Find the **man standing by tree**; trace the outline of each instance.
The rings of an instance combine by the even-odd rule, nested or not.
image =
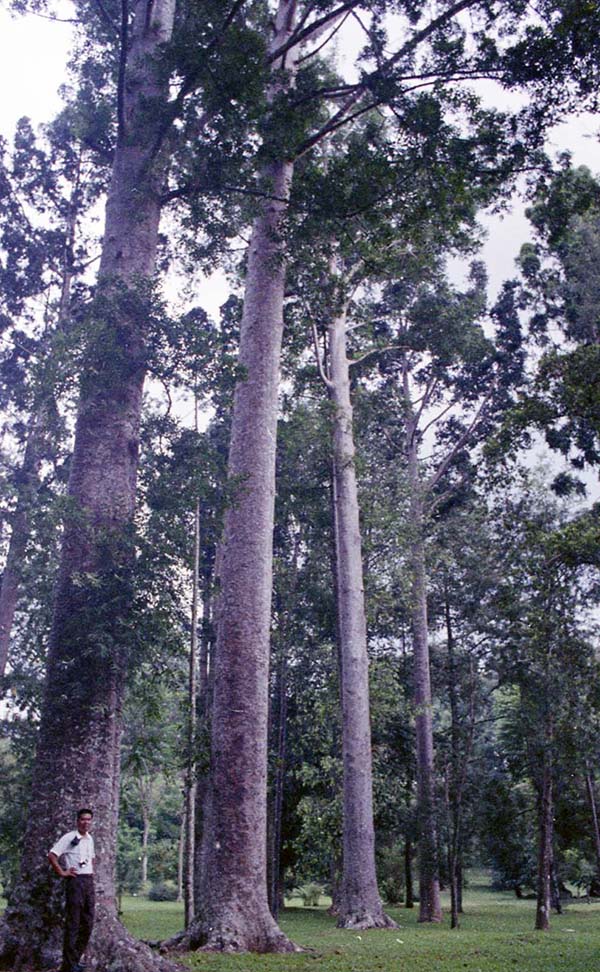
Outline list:
[[[55,843],[48,855],[49,862],[56,873],[61,877],[66,879],[66,905],[63,953],[61,972],[81,972],[83,966],[78,962],[85,951],[92,932],[95,906],[93,872],[95,858],[93,838],[89,832],[94,812],[86,807],[77,812],[77,830],[66,833]],[[62,867],[60,861],[62,856],[67,868]]]

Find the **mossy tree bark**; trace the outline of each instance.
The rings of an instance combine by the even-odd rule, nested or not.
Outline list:
[[[92,806],[95,814],[97,922],[87,956],[88,967],[135,972],[170,967],[167,962],[130,937],[116,918],[115,869],[120,761],[121,711],[132,631],[128,619],[131,608],[132,522],[135,499],[139,428],[146,355],[145,341],[149,294],[155,269],[161,194],[167,159],[155,150],[169,83],[161,62],[161,53],[172,32],[175,0],[139,0],[133,6],[133,19],[120,106],[120,125],[107,204],[105,230],[97,291],[90,318],[88,349],[82,377],[69,490],[69,511],[66,521],[48,653],[46,681],[21,873],[6,910],[0,936],[0,968],[17,970],[55,968],[60,955],[62,886],[46,864],[46,854],[58,835],[71,827],[78,806]]]

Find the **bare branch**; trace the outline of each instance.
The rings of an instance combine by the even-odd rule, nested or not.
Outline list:
[[[396,344],[374,348],[364,353],[357,358],[351,359],[349,361],[349,366],[352,367],[361,363],[365,360],[369,358],[385,352],[394,350],[398,351],[407,350]]]
[[[331,23],[360,4],[360,0],[347,0],[338,7],[304,27],[303,25],[306,21],[306,14],[290,38],[282,45],[270,54],[269,62],[275,61],[283,56],[292,48],[300,45],[309,40],[315,40],[326,30]]]
[[[298,60],[298,64],[302,64],[311,58],[319,54],[322,49],[326,47],[343,26],[350,15],[349,13],[346,13],[321,44],[316,48]]]
[[[310,321],[313,340],[313,343],[319,374],[323,382],[328,389],[333,389],[333,383],[326,374],[324,368],[319,346],[317,329],[312,315]]]
[[[449,411],[458,403],[458,399],[454,398],[435,416],[425,425],[421,432],[422,435],[425,435],[428,430],[434,425]]]
[[[433,377],[428,383],[421,399],[419,408],[415,416],[415,430],[418,428],[418,424],[425,409],[428,405],[439,383],[439,377]]]
[[[468,441],[476,428],[480,423],[484,415],[493,393],[493,388],[483,399],[470,424],[459,438],[453,447],[430,479],[427,485],[427,490],[430,491],[434,488],[443,476],[451,464],[458,453]]]
[[[426,39],[454,18],[457,14],[479,2],[479,0],[459,0],[454,5],[433,20],[425,27],[411,36],[395,53],[380,64],[377,68],[365,75],[363,80],[357,87],[355,92],[331,119],[316,133],[302,143],[295,157],[299,158],[325,137],[346,123],[382,104],[385,100],[381,98],[371,99],[365,106],[350,114],[352,108],[369,88],[371,82],[398,63],[401,59],[412,52]],[[354,5],[350,3],[349,10]]]

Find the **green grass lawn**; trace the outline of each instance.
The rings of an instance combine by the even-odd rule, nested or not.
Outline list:
[[[192,969],[214,972],[304,972],[317,969],[321,972],[410,972],[600,972],[600,902],[588,905],[581,901],[569,902],[563,916],[553,916],[551,932],[541,933],[533,931],[535,901],[517,901],[513,894],[495,893],[475,882],[465,893],[465,910],[460,929],[451,931],[447,916],[442,926],[421,926],[417,924],[418,910],[389,909],[401,927],[394,931],[351,932],[336,929],[334,921],[323,908],[313,909],[290,907],[281,916],[281,926],[292,939],[308,950],[300,954],[267,956],[195,953],[183,959]],[[182,926],[182,908],[175,904],[152,904],[143,899],[123,898],[123,918],[128,928],[139,937],[154,939],[166,937]]]

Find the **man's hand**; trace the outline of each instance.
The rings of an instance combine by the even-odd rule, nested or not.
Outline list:
[[[63,872],[63,877],[67,878],[69,877],[73,877],[77,876],[77,870],[75,867],[71,867],[66,871]]]

